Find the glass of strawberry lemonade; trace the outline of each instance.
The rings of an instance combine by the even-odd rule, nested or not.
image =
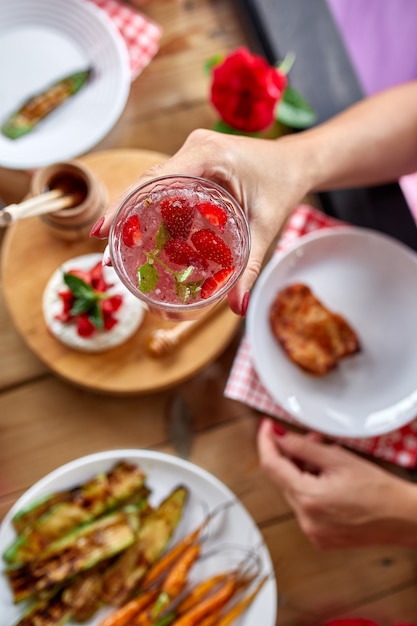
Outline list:
[[[156,178],[140,186],[129,194],[118,209],[111,228],[109,240],[110,254],[113,266],[124,285],[137,297],[146,303],[150,311],[171,320],[195,319],[223,298],[237,282],[246,267],[250,248],[250,233],[245,213],[233,197],[219,185],[202,178],[176,175]]]

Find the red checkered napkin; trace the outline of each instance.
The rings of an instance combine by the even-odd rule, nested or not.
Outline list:
[[[130,63],[132,82],[148,64],[156,54],[159,48],[159,42],[162,32],[160,26],[145,16],[137,10],[118,0],[88,0],[107,13],[110,18],[118,29],[126,44]]]
[[[264,413],[281,418],[291,423],[298,424],[296,420],[274,401],[262,385],[253,366],[248,339],[244,337],[241,343],[230,373],[225,390],[225,396],[244,403]],[[417,466],[417,418],[409,424],[384,436],[361,439],[338,438],[338,441],[350,447],[405,467],[413,468]],[[346,225],[329,217],[309,206],[301,205],[290,217],[276,248],[275,253],[285,250],[291,244],[300,237],[316,229],[342,226]]]

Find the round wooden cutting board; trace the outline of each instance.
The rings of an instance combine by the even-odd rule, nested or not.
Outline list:
[[[145,345],[150,332],[155,328],[172,328],[173,324],[146,313],[143,323],[134,336],[123,345],[99,354],[88,354],[69,349],[54,338],[47,330],[42,311],[42,297],[44,289],[52,273],[66,260],[87,253],[103,251],[107,242],[88,238],[79,242],[66,242],[53,237],[38,217],[24,219],[9,227],[3,244],[2,265],[3,288],[7,305],[15,327],[35,354],[57,375],[70,382],[87,389],[102,393],[126,395],[150,393],[171,387],[184,381],[212,361],[224,350],[235,334],[241,322],[241,318],[232,313],[228,307],[223,307],[195,330],[188,338],[169,355],[157,359],[149,357],[145,349]],[[162,153],[136,150],[112,150],[90,154],[77,159],[87,165],[106,187],[110,201],[119,196],[143,171],[168,157]]]

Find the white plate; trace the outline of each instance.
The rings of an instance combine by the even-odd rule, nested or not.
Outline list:
[[[1,0],[0,5],[0,112],[0,124],[29,97],[43,90],[52,83],[68,74],[91,67],[95,70],[93,79],[77,93],[38,124],[32,132],[16,140],[11,140],[0,134],[0,166],[18,169],[33,168],[76,157],[86,152],[96,144],[109,132],[123,111],[130,89],[129,63],[126,46],[119,32],[105,12],[86,0]]]
[[[82,337],[78,334],[75,323],[63,323],[56,318],[62,311],[62,300],[59,295],[60,291],[69,290],[63,279],[63,273],[74,269],[89,271],[104,257],[101,253],[91,253],[70,259],[64,263],[53,273],[46,286],[43,294],[42,305],[45,322],[49,330],[57,340],[73,349],[88,352],[102,352],[120,345],[129,339],[139,329],[145,314],[145,307],[142,302],[133,296],[121,282],[113,268],[107,266],[103,266],[103,275],[106,282],[112,286],[106,291],[110,296],[121,295],[123,299],[122,307],[114,314],[119,322],[109,331],[96,331],[92,337]]]
[[[0,554],[12,543],[15,536],[11,523],[12,516],[24,506],[44,495],[74,486],[92,477],[98,473],[108,471],[113,464],[122,459],[138,464],[147,474],[147,483],[152,490],[151,502],[158,504],[173,488],[182,483],[190,489],[190,498],[187,504],[184,516],[177,530],[177,536],[182,536],[199,525],[206,510],[212,510],[219,505],[233,500],[235,503],[224,512],[213,536],[209,539],[210,547],[231,544],[245,548],[257,548],[257,552],[262,562],[262,568],[265,573],[273,573],[273,566],[268,552],[261,535],[252,518],[230,490],[214,476],[193,464],[167,454],[144,450],[129,449],[109,451],[93,454],[73,461],[57,469],[39,481],[22,496],[7,514],[0,528]],[[276,612],[277,600],[275,579],[270,578],[250,607],[238,622],[239,626],[252,626],[257,623],[266,626],[274,626],[276,622]],[[0,578],[0,601],[2,624],[9,626],[15,624],[23,612],[23,607],[14,606],[6,578],[3,574]],[[87,626],[96,626],[111,610],[104,608],[94,618],[87,622]],[[223,557],[231,552],[227,550],[219,560],[219,570],[228,565]],[[206,566],[214,566],[212,562]]]
[[[396,240],[370,230],[350,227],[321,230],[303,237],[285,253],[274,257],[264,269],[254,289],[248,313],[248,336],[255,367],[262,383],[274,400],[301,423],[310,428],[331,435],[358,438],[379,435],[403,426],[417,415],[417,255]],[[288,359],[270,330],[269,319],[270,306],[278,291],[285,286],[297,282],[302,282],[308,285],[319,299],[333,311],[341,313],[358,333],[362,348],[360,353],[343,359],[335,370],[320,379],[305,373]]]

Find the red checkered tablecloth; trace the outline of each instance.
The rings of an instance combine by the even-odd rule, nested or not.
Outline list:
[[[253,366],[248,339],[244,336],[233,364],[225,389],[225,396],[244,403],[262,412],[285,420],[294,424],[299,424],[296,420],[274,401],[262,385]],[[352,448],[405,467],[413,468],[417,466],[417,419],[406,426],[379,437],[360,439],[339,438],[338,441]],[[277,255],[297,239],[310,232],[322,228],[333,228],[346,225],[307,205],[302,205],[296,209],[288,221],[275,251]]]
[[[137,10],[123,2],[118,0],[86,0],[93,3],[100,9],[106,12],[119,31],[126,44],[130,64],[132,82],[149,63],[158,51],[161,34],[161,30],[160,26]]]

